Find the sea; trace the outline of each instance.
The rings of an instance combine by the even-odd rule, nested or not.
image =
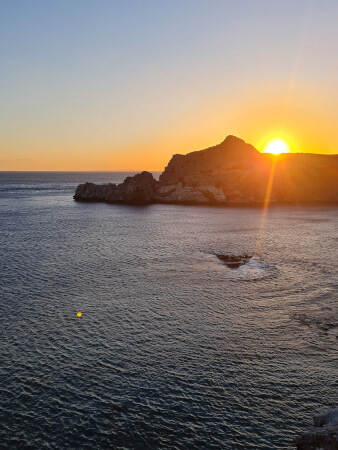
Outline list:
[[[337,278],[338,208],[333,206],[271,206],[266,210],[255,207],[223,207],[164,205],[135,206],[74,202],[73,197],[77,184],[87,181],[99,183],[120,182],[132,172],[0,172],[0,448],[16,449],[294,449],[294,439],[312,427],[313,416],[337,404],[338,371]],[[228,268],[215,254],[234,255],[250,254],[253,259],[237,269]]]

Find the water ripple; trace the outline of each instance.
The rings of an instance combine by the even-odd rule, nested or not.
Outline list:
[[[244,448],[290,448],[294,437],[310,426],[312,415],[333,403],[336,393],[337,341],[335,327],[328,330],[318,328],[337,315],[336,263],[332,246],[337,215],[335,209],[275,208],[268,213],[262,251],[246,265],[231,271],[213,256],[216,251],[232,254],[254,253],[260,221],[260,211],[253,209],[202,208],[158,205],[142,207],[76,204],[66,194],[47,192],[42,194],[16,192],[15,203],[11,195],[1,197],[1,222],[0,333],[2,340],[0,351],[0,441],[6,448],[114,448],[118,449],[135,448]],[[83,312],[80,320],[76,315],[77,310]],[[296,222],[302,222],[302,228],[295,227]]]

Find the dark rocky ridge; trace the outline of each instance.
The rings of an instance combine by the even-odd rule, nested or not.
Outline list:
[[[151,173],[147,172],[143,172],[132,177],[127,177],[124,182],[118,185],[111,183],[104,185],[97,185],[88,182],[80,185],[77,188],[74,197],[75,200],[84,201],[101,201],[111,203],[150,203],[153,201],[153,197],[155,190],[156,181]]]
[[[338,203],[338,155],[299,154],[282,154],[277,156],[259,153],[253,146],[234,136],[228,136],[222,143],[204,150],[192,152],[185,155],[174,155],[157,182],[148,171],[128,178],[121,184],[96,185],[91,182],[79,185],[74,196],[75,201],[102,201],[112,203],[169,203],[226,205],[227,204],[262,204],[264,200],[271,171],[274,172],[273,183],[270,198],[270,203]]]

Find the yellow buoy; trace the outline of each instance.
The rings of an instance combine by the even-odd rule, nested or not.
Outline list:
[[[81,317],[82,315],[81,311],[80,313],[79,311],[77,314],[78,317]]]

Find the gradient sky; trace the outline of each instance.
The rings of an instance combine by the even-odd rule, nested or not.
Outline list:
[[[174,153],[185,153],[217,144],[229,134],[238,135],[261,150],[269,137],[286,137],[293,151],[327,153],[338,153],[338,0],[170,0],[0,0],[0,170],[162,170]]]

